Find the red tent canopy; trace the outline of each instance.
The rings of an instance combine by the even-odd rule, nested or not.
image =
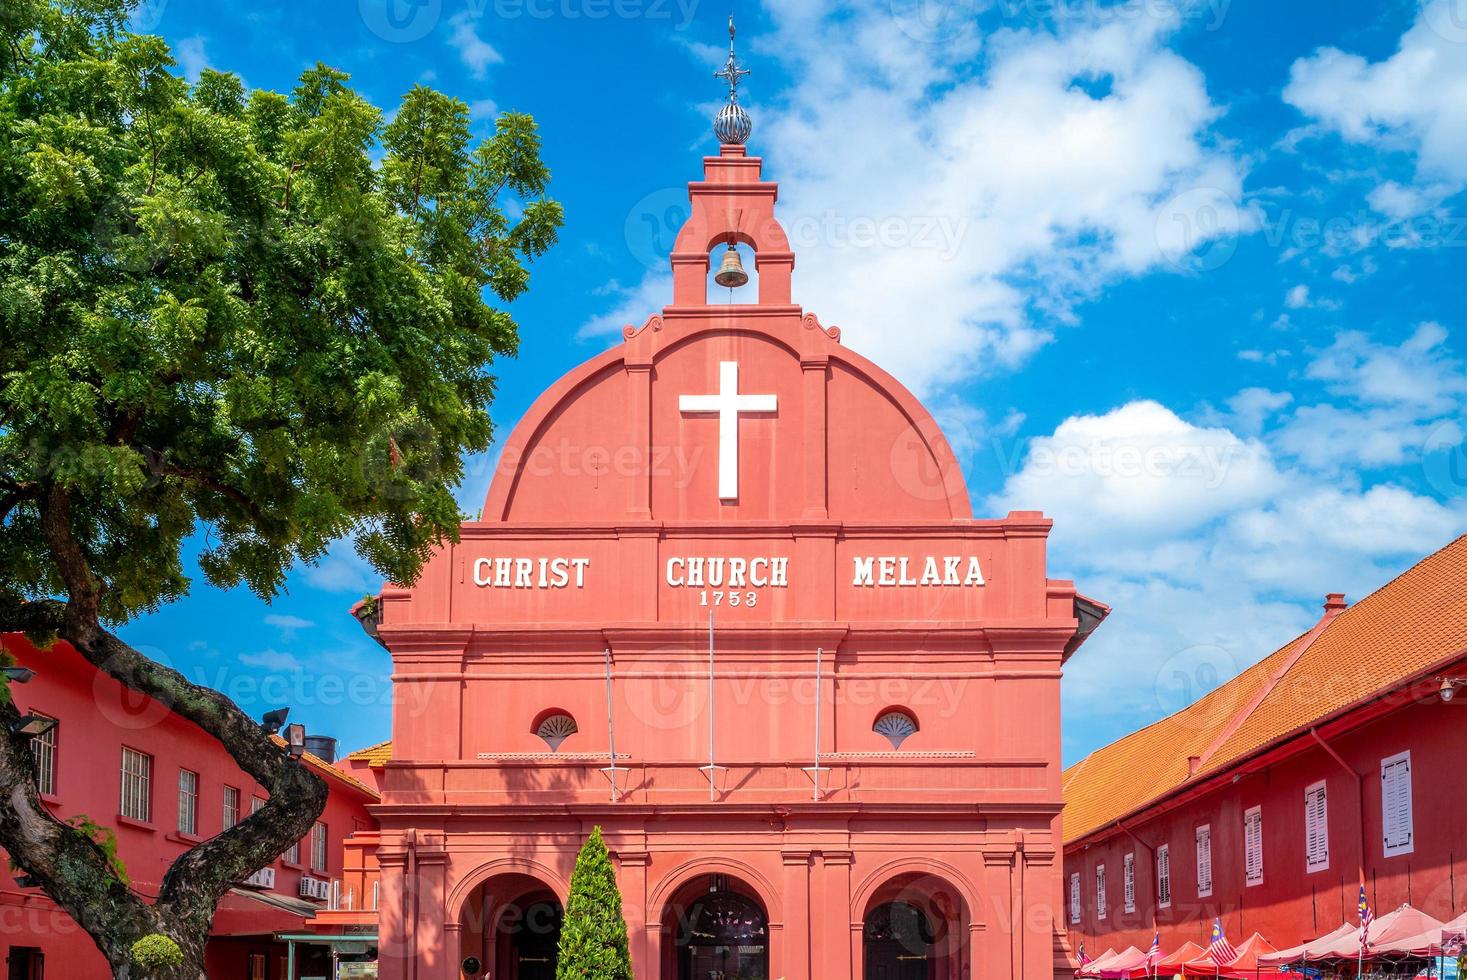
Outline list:
[[[1444,935],[1450,936],[1467,932],[1467,913],[1440,926],[1425,931],[1417,935],[1376,943],[1374,935],[1370,944],[1372,952],[1378,955],[1414,955],[1423,956],[1440,954]]]
[[[1256,932],[1236,948],[1237,957],[1224,966],[1223,973],[1241,975],[1256,974],[1263,969],[1273,969],[1261,963],[1261,957],[1277,951],[1266,939]]]
[[[1370,925],[1366,957],[1376,955],[1377,951],[1392,944],[1427,932],[1442,925],[1441,921],[1407,904],[1379,918]],[[1321,958],[1351,959],[1360,955],[1359,933],[1338,940],[1320,952]]]
[[[1132,945],[1118,954],[1099,969],[1098,975],[1105,980],[1128,980],[1149,975],[1148,955]]]
[[[1318,960],[1324,955],[1324,951],[1339,942],[1355,937],[1358,932],[1358,926],[1344,923],[1331,932],[1304,944],[1261,956],[1259,961],[1266,967],[1276,968],[1281,965]]]
[[[1155,974],[1160,975],[1173,975],[1182,972],[1186,963],[1205,954],[1205,950],[1194,942],[1188,941],[1172,953],[1159,959],[1155,966]]]
[[[1082,965],[1078,973],[1079,976],[1091,977],[1098,976],[1097,970],[1117,955],[1113,948],[1108,948],[1107,950],[1091,961],[1088,964]]]

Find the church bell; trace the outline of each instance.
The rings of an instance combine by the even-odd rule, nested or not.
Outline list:
[[[721,266],[715,277],[715,282],[720,286],[731,288],[741,287],[748,283],[749,278],[742,265],[740,256],[734,245],[730,243],[724,255]]]

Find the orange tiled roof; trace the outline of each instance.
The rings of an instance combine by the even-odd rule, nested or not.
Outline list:
[[[1269,745],[1467,651],[1467,538],[1465,534],[1332,619],[1315,636],[1302,635],[1186,708],[1092,753],[1063,773],[1065,843],[1076,841],[1192,782],[1236,765]],[[1197,777],[1188,777],[1188,756],[1203,757]]]
[[[338,780],[370,796],[374,799],[380,799],[380,794],[371,787],[323,759],[309,752],[305,752],[302,756],[302,760],[325,775]],[[284,746],[288,743],[278,735],[271,735],[272,739],[278,744]]]
[[[346,759],[356,761],[365,761],[372,767],[380,767],[386,762],[391,760],[393,755],[393,746],[390,739],[349,754]]]

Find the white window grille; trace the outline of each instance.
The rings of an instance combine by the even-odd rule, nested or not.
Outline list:
[[[1244,815],[1244,838],[1245,882],[1246,886],[1255,886],[1263,882],[1263,840],[1261,807],[1256,806],[1247,810]]]
[[[536,735],[544,741],[552,752],[558,751],[559,746],[569,737],[578,732],[578,728],[573,717],[567,714],[554,714],[544,719],[537,727]]]
[[[1305,817],[1306,871],[1311,873],[1329,869],[1329,857],[1328,807],[1326,786],[1325,782],[1318,782],[1308,787],[1305,792]]]
[[[239,808],[240,804],[240,792],[236,787],[225,786],[223,790],[222,819],[222,829],[227,830],[237,825],[240,818]]]
[[[1124,856],[1123,865],[1123,895],[1125,912],[1131,913],[1136,911],[1135,879],[1135,852],[1129,852]]]
[[[178,829],[181,834],[196,835],[198,826],[198,803],[199,777],[197,773],[186,769],[179,769],[178,821]]]
[[[1383,855],[1387,857],[1409,854],[1414,850],[1413,827],[1413,806],[1410,751],[1383,759],[1381,763],[1382,799]]]
[[[1105,864],[1098,864],[1096,868],[1097,919],[1104,920],[1107,916],[1106,875]]]
[[[1170,908],[1172,901],[1171,878],[1169,854],[1169,845],[1158,846],[1156,853],[1157,875],[1157,889],[1158,907],[1163,908]]]
[[[1196,843],[1197,889],[1198,897],[1210,897],[1213,891],[1212,860],[1210,825],[1202,825],[1196,829],[1195,839]]]
[[[120,809],[121,815],[130,819],[146,822],[151,821],[151,783],[152,757],[146,754],[124,746],[121,751],[121,782]]]
[[[902,711],[889,711],[880,716],[873,725],[873,731],[887,739],[893,750],[898,750],[905,740],[919,730],[914,717]]]
[[[37,789],[41,794],[54,795],[56,788],[56,766],[58,724],[53,724],[45,733],[30,738],[30,745],[34,760]],[[37,713],[37,717],[49,717]]]

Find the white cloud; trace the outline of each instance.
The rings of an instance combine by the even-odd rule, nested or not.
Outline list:
[[[203,70],[214,67],[205,50],[206,40],[203,36],[190,36],[179,40],[173,46],[173,55],[183,73],[184,78],[192,83],[197,82]]]
[[[1291,309],[1300,309],[1309,306],[1309,287],[1305,284],[1298,284],[1290,289],[1285,297],[1285,305]]]
[[[586,338],[606,334],[619,334],[624,326],[641,327],[652,314],[660,312],[663,306],[671,302],[672,288],[672,278],[669,274],[650,274],[634,287],[618,287],[611,291],[617,298],[617,303],[611,310],[591,318],[578,329],[577,337]]]
[[[302,664],[292,653],[268,649],[259,652],[239,654],[238,660],[242,665],[258,667],[270,671],[297,671],[302,669]]]
[[[1311,118],[1317,127],[1352,142],[1409,154],[1415,160],[1418,184],[1451,181],[1447,191],[1460,190],[1467,182],[1467,60],[1462,54],[1467,30],[1459,20],[1460,0],[1427,0],[1400,40],[1396,52],[1377,62],[1329,46],[1294,62],[1283,98]],[[1370,203],[1380,211],[1397,216],[1420,213],[1431,196],[1443,196],[1445,191],[1410,190],[1390,184],[1377,188]]]
[[[1039,507],[1055,518],[1071,543],[1156,542],[1187,533],[1240,509],[1263,502],[1279,489],[1281,480],[1266,446],[1254,439],[1241,439],[1228,429],[1194,426],[1154,401],[1133,402],[1102,415],[1077,416],[1064,420],[1051,436],[1033,439],[1023,466],[988,505],[989,512],[1003,513],[1012,508]]]
[[[292,615],[271,613],[264,616],[263,621],[267,624],[275,627],[280,630],[283,635],[289,636],[297,631],[316,626],[313,621]]]
[[[474,121],[497,118],[499,112],[497,103],[493,99],[485,98],[469,102],[469,117]]]
[[[1446,349],[1447,331],[1438,323],[1426,322],[1419,325],[1410,337],[1397,346],[1379,344],[1361,331],[1344,331],[1309,364],[1306,377],[1326,382],[1331,392],[1367,403],[1411,405],[1427,412],[1446,411],[1459,404],[1462,395],[1467,392],[1467,378],[1462,365]]]
[[[1292,442],[1327,417],[1339,425],[1367,425],[1389,409],[1366,409],[1354,420],[1347,406],[1310,406],[1285,416],[1291,396],[1254,387],[1228,401],[1236,431],[1222,424],[1193,424],[1156,402],[1131,402],[1104,415],[1066,418],[1051,435],[1034,440],[1021,468],[987,504],[992,513],[1019,504],[1042,507],[1055,521],[1050,557],[1054,573],[1074,577],[1083,591],[1112,605],[1116,611],[1066,671],[1066,705],[1084,714],[1092,731],[1119,736],[1144,721],[1175,710],[1287,642],[1315,620],[1323,594],[1341,590],[1357,600],[1467,528],[1467,507],[1445,504],[1390,482],[1364,488],[1348,466],[1373,453],[1389,455],[1392,436],[1382,436],[1382,446],[1349,445],[1316,454]],[[1243,436],[1256,424],[1264,433],[1258,438]],[[1069,470],[1053,461],[1067,458]]]
[[[341,540],[334,543],[317,563],[303,566],[302,573],[307,584],[322,591],[353,594],[357,596],[375,592],[382,584],[381,578],[364,559],[357,555],[348,541]]]
[[[449,44],[457,50],[461,60],[475,78],[484,79],[489,66],[501,63],[504,59],[493,46],[479,36],[477,26],[478,18],[472,10],[465,10],[448,19],[450,30]]]
[[[1175,18],[1144,16],[1065,26],[1059,31],[1009,30],[932,44],[903,32],[901,20],[880,0],[767,5],[774,31],[758,41],[761,52],[780,59],[798,84],[755,108],[752,150],[764,156],[770,177],[782,181],[780,215],[798,257],[794,299],[843,329],[848,342],[925,395],[988,371],[1016,367],[1050,339],[1051,326],[1073,318],[1072,307],[1116,280],[1160,268],[1191,267],[1193,249],[1247,221],[1236,213],[1244,167],[1230,151],[1215,144],[1209,128],[1219,114],[1196,67],[1167,48]],[[624,309],[609,318],[637,322],[669,299],[651,294],[635,316]],[[1193,220],[1200,209],[1222,210],[1222,227]]]

